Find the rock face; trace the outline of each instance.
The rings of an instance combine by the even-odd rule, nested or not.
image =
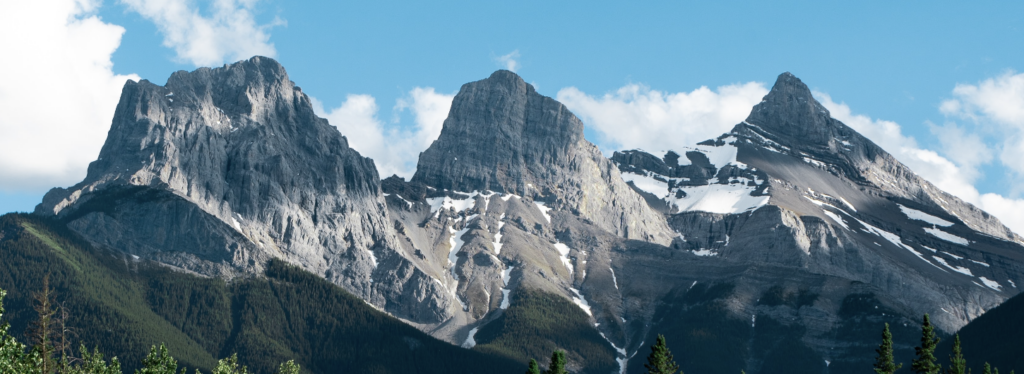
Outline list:
[[[748,320],[750,338],[737,341],[755,347],[740,353],[743,364],[730,369],[700,368],[712,371],[778,372],[786,367],[776,356],[787,350],[786,360],[800,363],[802,371],[854,372],[869,366],[878,331],[866,335],[857,331],[887,322],[897,329],[897,346],[912,347],[921,315],[929,312],[939,329],[950,333],[1015,294],[1024,274],[1024,250],[1020,237],[987,214],[928,183],[868,139],[831,117],[800,80],[786,72],[748,118],[727,134],[691,147],[681,147],[660,157],[640,151],[616,152],[612,157],[631,186],[646,197],[651,206],[666,212],[670,224],[682,237],[672,247],[697,255],[696,259],[635,255],[622,259],[622,265],[672,284],[710,284],[694,293],[718,292],[697,302],[689,289],[663,294],[670,311],[655,328],[684,341],[695,329],[667,319],[686,320],[704,308],[728,309],[732,321]],[[714,323],[730,324],[728,317]]]
[[[308,97],[289,80],[283,67],[269,58],[258,57],[219,68],[174,73],[163,87],[144,81],[125,85],[108,137],[98,159],[90,165],[86,179],[72,188],[51,190],[35,211],[67,219],[69,226],[98,244],[205,275],[229,277],[260,272],[265,261],[272,257],[282,258],[333,281],[371,303],[412,321],[437,322],[449,317],[445,311],[449,303],[434,283],[395,251],[398,246],[391,228],[374,163],[350,148],[346,139],[323,119],[315,116]]]
[[[859,372],[870,365],[881,322],[892,324],[899,354],[906,354],[915,343],[919,317],[926,312],[944,332],[951,332],[1017,293],[1024,278],[1024,240],[989,215],[932,186],[866,138],[830,116],[799,79],[786,72],[746,120],[718,138],[655,155],[640,151],[617,151],[609,161],[583,136],[583,124],[559,102],[541,95],[511,71],[497,71],[488,78],[462,86],[439,137],[420,157],[417,171],[409,182],[395,176],[381,181],[372,161],[359,155],[327,121],[314,115],[309,100],[274,60],[258,57],[219,68],[174,73],[164,87],[145,81],[126,84],[106,143],[83,183],[48,193],[36,213],[56,216],[95,244],[202,275],[228,278],[258,274],[269,258],[282,258],[334,282],[380,308],[437,337],[468,347],[489,342],[472,334],[501,317],[521,288],[560,295],[580,306],[616,354],[624,372],[641,372],[643,362],[631,359],[659,334],[667,335],[685,370],[704,373]]]
[[[532,86],[510,71],[499,70],[486,79],[464,85],[454,100],[440,136],[421,156],[412,182],[455,191],[493,191],[535,197],[553,206],[590,220],[609,232],[623,237],[667,244],[672,236],[659,217],[622,183],[613,164],[603,157],[597,147],[584,139],[582,122],[563,105],[551,98],[538,94]]]

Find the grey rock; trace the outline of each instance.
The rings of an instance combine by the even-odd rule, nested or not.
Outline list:
[[[258,57],[219,68],[174,73],[163,87],[144,81],[126,83],[100,157],[90,164],[86,180],[70,188],[50,190],[35,212],[69,219],[69,226],[94,242],[205,275],[228,277],[260,273],[267,259],[278,257],[322,276],[395,315],[415,321],[435,322],[448,318],[448,303],[440,289],[398,252],[373,161],[358,154],[335,128],[314,114],[309,98],[289,79],[283,67],[270,58]]]

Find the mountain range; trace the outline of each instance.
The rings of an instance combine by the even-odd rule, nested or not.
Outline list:
[[[1016,283],[1024,282],[1024,239],[988,214],[927,182],[870,140],[834,118],[793,74],[784,73],[745,120],[716,138],[655,153],[639,150],[617,151],[609,158],[584,138],[584,124],[560,102],[540,94],[514,72],[500,70],[485,79],[461,86],[439,136],[420,156],[415,174],[408,180],[395,176],[381,179],[371,159],[361,156],[333,126],[315,114],[310,100],[274,59],[256,57],[218,68],[174,72],[163,87],[147,81],[126,83],[104,146],[82,183],[49,191],[31,216],[65,229],[96,252],[151,269],[237,284],[275,278],[285,268],[309,273],[344,290],[378,311],[437,339],[486,356],[523,364],[556,348],[566,349],[574,373],[642,373],[645,350],[659,333],[666,336],[684,372],[715,373],[852,373],[870,369],[883,322],[892,325],[897,357],[908,363],[919,336],[921,315],[929,313],[942,335],[950,334],[1019,293]]]

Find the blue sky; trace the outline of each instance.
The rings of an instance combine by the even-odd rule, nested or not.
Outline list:
[[[0,129],[11,144],[39,144],[16,153],[0,151],[0,212],[31,210],[50,186],[71,185],[84,178],[84,165],[95,158],[109,124],[119,87],[124,80],[140,78],[163,84],[172,71],[230,62],[257,54],[271,55],[285,66],[293,80],[322,105],[321,111],[361,152],[374,157],[382,171],[409,172],[417,153],[430,144],[416,139],[437,131],[447,109],[444,105],[463,83],[484,78],[496,69],[511,67],[544,94],[561,99],[588,124],[587,137],[607,152],[625,147],[657,150],[710,137],[738,121],[781,72],[790,71],[806,82],[838,117],[877,142],[937,185],[994,213],[1019,231],[1024,230],[1020,184],[1024,177],[1024,110],[1024,2],[883,2],[849,3],[810,1],[766,2],[646,2],[640,5],[623,2],[362,2],[247,0],[47,0],[47,6],[0,4],[0,31],[0,49],[13,49],[21,60],[1,67],[24,72],[25,81],[0,83],[0,109],[31,110],[25,99],[53,105],[52,91],[68,90],[65,101],[91,95],[86,116],[47,119],[42,108],[22,116],[0,114]],[[96,78],[66,89],[67,75],[51,74],[56,69],[83,70],[64,66],[41,68],[36,59],[77,59],[85,55]],[[60,29],[59,16],[67,20],[64,31],[70,35],[91,35],[86,42],[51,41],[43,28]],[[73,126],[75,148],[69,151],[47,138]],[[21,86],[42,84],[48,88],[24,93]],[[395,156],[395,144],[414,150]]]

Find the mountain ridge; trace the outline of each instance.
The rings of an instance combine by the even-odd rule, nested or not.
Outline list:
[[[85,181],[69,189],[53,189],[37,209],[37,214],[55,217],[98,246],[206,276],[251,277],[270,259],[283,259],[343,287],[370,304],[444,341],[468,347],[509,346],[515,329],[496,329],[518,306],[519,297],[535,291],[557,296],[579,307],[598,334],[582,334],[586,346],[608,345],[625,373],[641,370],[631,358],[662,330],[690,350],[722,346],[719,369],[688,360],[683,370],[771,372],[788,357],[801,362],[798,372],[855,372],[869,360],[875,337],[856,333],[861,324],[886,322],[912,329],[926,311],[942,331],[951,332],[1018,292],[1016,283],[1024,282],[1024,260],[1019,237],[993,217],[935,188],[865,137],[830,116],[799,78],[785,72],[746,120],[719,137],[657,156],[641,151],[617,151],[609,159],[583,137],[583,123],[556,100],[541,95],[514,72],[501,71],[461,87],[438,138],[420,156],[415,175],[408,181],[395,177],[380,180],[372,161],[351,149],[343,135],[313,113],[309,100],[274,60],[259,57],[220,68],[175,73],[164,87],[145,82],[127,84],[106,144]],[[695,341],[692,334],[711,334],[717,343]],[[906,348],[914,339],[900,332],[897,344]],[[708,331],[727,325],[730,336]],[[795,353],[776,352],[780,343]],[[535,344],[555,344],[548,337]]]

